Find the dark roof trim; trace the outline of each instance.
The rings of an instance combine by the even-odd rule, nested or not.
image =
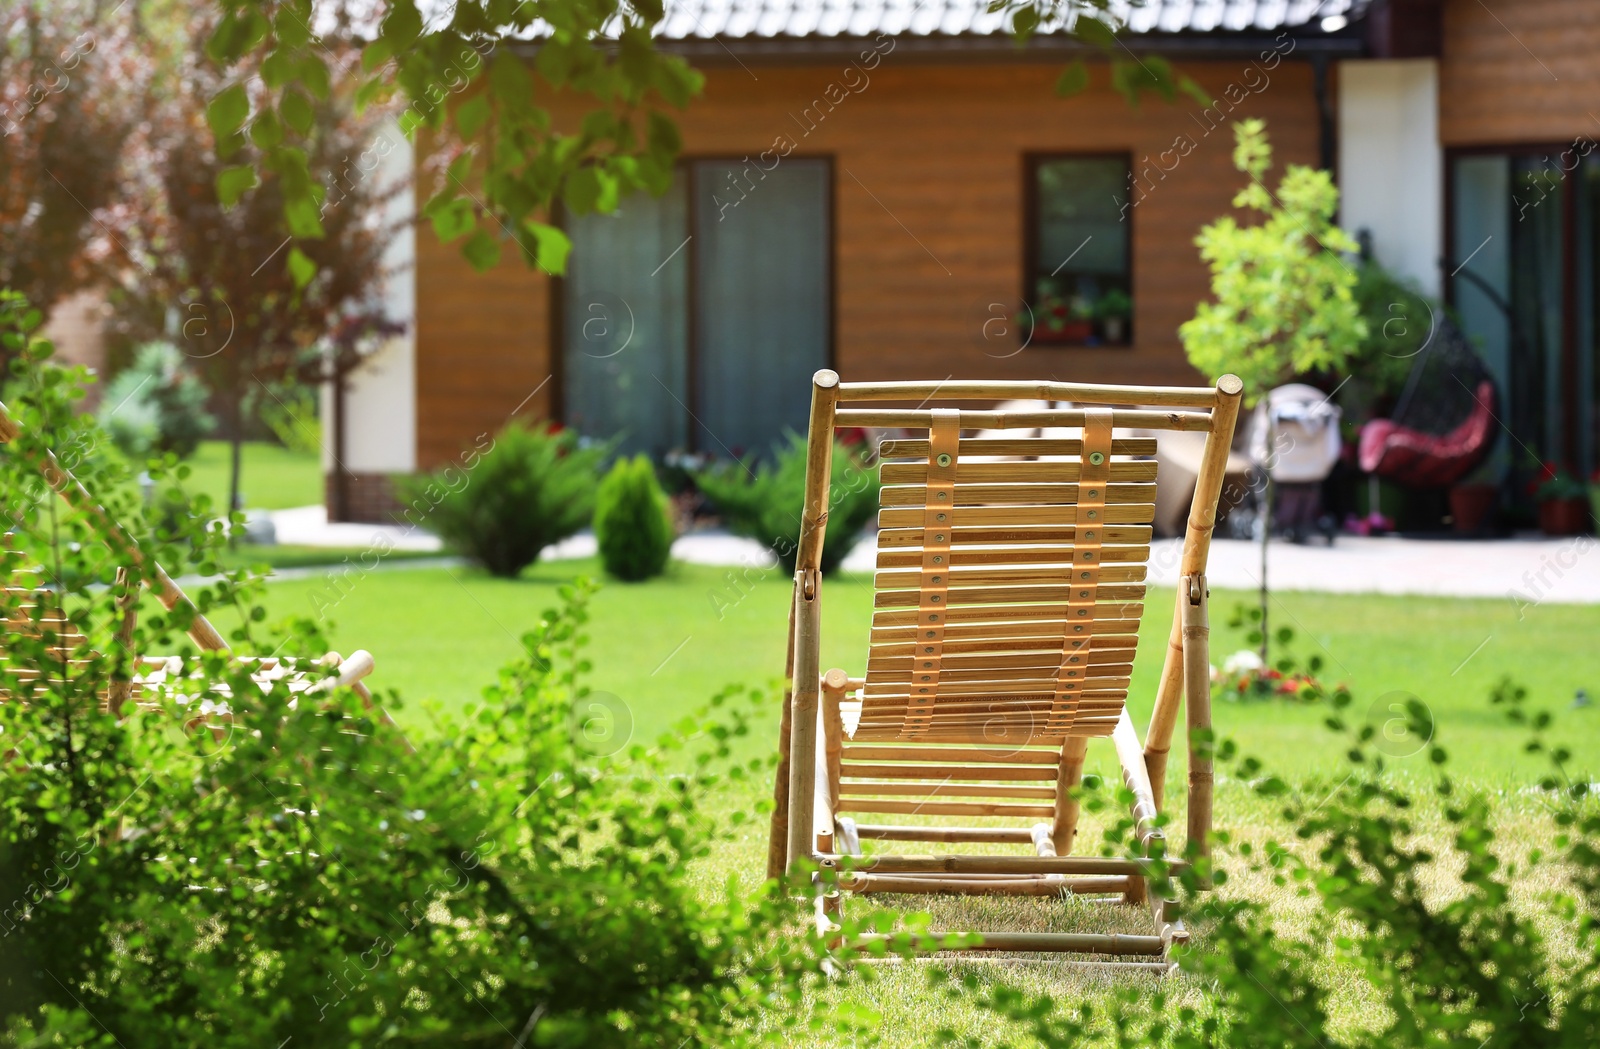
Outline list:
[[[1177,59],[1252,59],[1283,46],[1281,39],[1294,40],[1294,50],[1284,58],[1308,60],[1318,55],[1330,58],[1358,58],[1367,55],[1367,44],[1359,33],[1299,35],[1287,30],[1279,33],[1143,35],[1128,41],[1134,55],[1154,54]],[[663,52],[681,55],[702,66],[733,65],[741,61],[774,64],[850,60],[874,45],[875,37],[747,37],[724,41],[717,39],[658,40],[655,45]],[[924,62],[975,62],[979,61],[1058,62],[1071,58],[1103,58],[1101,50],[1070,37],[1038,35],[1020,47],[1008,37],[982,36],[920,36],[904,34],[895,38],[894,56]]]

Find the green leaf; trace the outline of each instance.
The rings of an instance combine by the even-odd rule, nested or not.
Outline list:
[[[316,264],[300,250],[298,246],[294,246],[289,250],[287,266],[296,289],[304,289],[317,272]]]
[[[592,166],[585,166],[574,172],[567,181],[563,197],[565,203],[575,214],[582,215],[595,211],[597,202],[601,194],[601,185],[597,169]]]
[[[478,272],[484,272],[494,267],[499,261],[501,254],[501,246],[498,239],[480,227],[463,246],[462,253]]]
[[[241,198],[243,194],[259,185],[255,169],[250,164],[226,168],[220,171],[217,177],[216,189],[218,197],[224,208],[231,208]]]
[[[207,105],[206,118],[215,139],[219,145],[239,130],[248,116],[250,108],[249,100],[244,85],[236,83],[222,90]]]
[[[284,137],[282,124],[271,109],[263,111],[250,126],[250,138],[255,145],[264,150],[270,149],[281,143]]]
[[[322,57],[316,54],[310,54],[303,57],[298,65],[298,71],[301,85],[315,98],[325,101],[329,98],[331,85],[327,66]]]
[[[363,48],[361,56],[361,67],[364,72],[370,73],[391,59],[396,51],[392,41],[380,37]]]
[[[1013,15],[1011,31],[1012,35],[1018,43],[1025,41],[1036,31],[1041,21],[1039,11],[1033,5],[1017,9]]]
[[[1073,33],[1082,41],[1103,50],[1109,51],[1119,47],[1114,30],[1104,22],[1084,12],[1074,23]]]
[[[435,208],[429,216],[437,237],[443,242],[449,242],[472,230],[477,223],[471,204],[463,198],[454,198]]]
[[[564,275],[566,262],[572,246],[571,241],[563,231],[556,227],[528,220],[523,225],[536,239],[537,244],[536,259],[537,265],[553,275]]]
[[[1080,93],[1089,86],[1089,71],[1086,63],[1081,60],[1076,60],[1064,69],[1056,82],[1055,91],[1058,97],[1069,97]]]
[[[315,195],[308,191],[301,195],[286,198],[284,208],[285,216],[291,235],[309,239],[321,238],[324,234],[320,216],[320,207]]]
[[[311,104],[304,94],[292,88],[284,91],[277,110],[282,114],[283,120],[301,136],[309,135],[314,125],[315,115]]]
[[[408,48],[416,41],[422,30],[422,18],[413,0],[394,0],[380,27],[380,39],[388,42],[395,52]]]
[[[458,130],[463,138],[469,139],[475,137],[490,117],[491,109],[488,97],[481,92],[454,109],[454,119]]]

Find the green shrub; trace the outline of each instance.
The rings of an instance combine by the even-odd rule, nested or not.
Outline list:
[[[1074,1003],[1070,1009],[1014,988],[967,983],[961,988],[1048,1047],[1102,1045],[1213,1049],[1218,1046],[1278,1046],[1305,1049],[1425,1049],[1595,1045],[1600,1028],[1600,817],[1590,778],[1569,767],[1571,752],[1550,740],[1551,716],[1525,711],[1526,690],[1502,681],[1490,703],[1505,710],[1509,730],[1531,730],[1523,750],[1548,754],[1551,770],[1533,790],[1555,828],[1548,840],[1519,858],[1496,838],[1498,790],[1465,790],[1453,781],[1427,705],[1413,697],[1401,707],[1404,717],[1350,718],[1350,695],[1341,689],[1330,696],[1327,723],[1342,735],[1352,765],[1341,782],[1310,782],[1298,790],[1225,744],[1217,752],[1265,806],[1279,810],[1294,832],[1292,842],[1217,842],[1260,879],[1295,891],[1307,904],[1303,929],[1290,929],[1265,904],[1226,892],[1199,892],[1199,871],[1158,863],[1157,894],[1184,902],[1185,920],[1198,936],[1178,957],[1189,979],[1176,988],[1123,985],[1105,1003]],[[1432,762],[1432,784],[1390,771],[1387,756],[1414,750]],[[1086,780],[1085,806],[1092,811],[1126,807],[1129,795]],[[1563,929],[1547,939],[1524,909],[1530,905],[1559,917]],[[1131,821],[1124,820],[1105,834],[1114,850],[1128,854]],[[1429,843],[1418,811],[1439,812],[1445,832]],[[1366,1005],[1355,1025],[1333,1019],[1354,1000]],[[1522,902],[1513,881],[1519,876],[1541,887]],[[1214,872],[1219,887],[1226,877],[1225,863]]]
[[[772,772],[771,757],[738,763],[758,697],[732,692],[711,699],[720,721],[692,717],[656,744],[596,753],[573,719],[596,701],[583,682],[586,586],[565,590],[566,607],[537,618],[481,703],[438,713],[437,731],[408,738],[347,689],[292,700],[283,679],[258,689],[245,665],[215,653],[198,656],[183,634],[187,616],[147,600],[128,647],[111,644],[119,594],[101,583],[133,561],[100,543],[89,519],[53,497],[27,459],[72,437],[98,438],[91,418],[73,415],[61,374],[38,371],[9,405],[24,430],[0,461],[15,543],[0,550],[7,579],[25,565],[49,564],[57,607],[89,637],[60,660],[47,622],[9,632],[0,656],[0,736],[9,752],[0,785],[0,1041],[7,1045],[289,1047],[746,1045],[802,1042],[815,1015],[790,1006],[821,987],[821,939],[797,928],[791,901],[748,883],[705,892],[684,872],[748,831],[750,815],[719,792]],[[239,651],[308,660],[327,646],[314,621],[266,624],[262,581],[238,570],[190,591]],[[99,696],[133,651],[180,656],[204,707],[142,694],[156,709],[101,712]],[[76,466],[87,488],[146,536],[121,457],[83,455]],[[153,540],[147,550],[177,575],[213,573],[224,536],[195,515],[181,548]],[[584,462],[562,439],[524,433],[502,441],[514,450],[535,442]],[[38,362],[48,349],[12,330],[5,344]],[[224,685],[239,704],[230,719],[210,709]],[[0,615],[22,613],[14,593],[0,593]]]
[[[675,532],[669,503],[656,478],[655,471],[648,457],[641,455],[631,459],[620,459],[602,481],[598,489],[593,524],[601,560],[607,572],[623,581],[641,581],[661,574],[668,563]]]
[[[309,456],[320,454],[322,447],[322,428],[319,412],[319,399],[315,389],[302,385],[287,385],[271,391],[267,396],[260,397],[258,413],[262,422],[287,450]]]
[[[512,578],[537,559],[544,548],[576,533],[591,521],[599,467],[608,453],[605,446],[582,447],[575,432],[513,421],[500,431],[486,452],[468,452],[461,467],[455,466],[401,483],[401,494],[417,515],[412,519],[437,533],[445,543],[498,576]]]
[[[102,398],[99,421],[116,446],[137,463],[154,454],[175,453],[180,459],[192,455],[201,440],[215,429],[215,419],[204,409],[209,393],[198,377],[187,367],[183,353],[169,343],[155,342],[138,347],[133,364],[109,383]]]
[[[778,450],[775,463],[763,463],[753,468],[747,463],[717,465],[696,474],[696,481],[735,533],[767,544],[785,571],[792,574],[796,566],[804,496],[806,439],[791,434],[787,446]],[[863,463],[845,446],[836,444],[833,457],[829,515],[825,532],[821,566],[824,573],[832,573],[850,552],[878,507],[880,482],[877,467]]]

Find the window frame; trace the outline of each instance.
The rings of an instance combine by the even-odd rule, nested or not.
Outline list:
[[[1134,208],[1131,202],[1133,155],[1131,150],[1059,150],[1028,152],[1023,155],[1023,245],[1021,301],[1032,322],[1021,334],[1022,346],[1031,348],[1089,350],[1130,350],[1135,344],[1135,319],[1138,303],[1135,278],[1136,264],[1134,249]],[[1089,338],[1095,341],[1041,340],[1037,338],[1037,320],[1033,318],[1034,302],[1039,279],[1044,275],[1038,261],[1040,234],[1039,168],[1044,164],[1061,160],[1115,160],[1122,164],[1127,173],[1130,201],[1123,220],[1127,227],[1126,276],[1128,296],[1132,303],[1122,338],[1116,341],[1107,340],[1097,333]]]

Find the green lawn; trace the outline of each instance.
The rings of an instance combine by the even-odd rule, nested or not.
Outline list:
[[[1297,625],[1299,650],[1323,652],[1329,681],[1345,681],[1378,725],[1389,719],[1390,693],[1413,692],[1433,708],[1456,782],[1496,792],[1500,847],[1521,854],[1556,834],[1542,799],[1525,789],[1544,768],[1520,751],[1521,738],[1489,711],[1486,695],[1503,674],[1527,684],[1536,705],[1559,713],[1558,737],[1573,749],[1575,776],[1600,766],[1600,708],[1569,709],[1577,688],[1600,696],[1600,608],[1545,604],[1519,620],[1510,602],[1287,593],[1274,599],[1275,622]],[[434,732],[419,699],[457,706],[489,682],[541,610],[555,603],[558,585],[598,569],[591,560],[538,565],[516,581],[495,580],[466,569],[423,569],[276,582],[268,589],[274,614],[328,614],[337,648],[369,648],[377,659],[374,686],[398,689],[408,703],[397,716],[412,732]],[[594,599],[590,626],[593,687],[614,694],[637,739],[649,739],[726,682],[769,683],[781,672],[789,582],[777,573],[676,564],[667,578],[640,585],[607,584]],[[1324,797],[1345,774],[1341,742],[1320,725],[1324,709],[1280,701],[1217,704],[1216,725],[1308,797]],[[843,981],[820,991],[824,1002],[848,1001],[879,1013],[884,1045],[918,1047],[941,1025],[983,1043],[1001,1035],[991,1016],[929,987],[923,966],[881,968],[871,982]],[[1147,933],[1149,917],[1140,909],[1076,900],[915,897],[848,903],[852,914],[878,903],[931,912],[935,928]],[[939,965],[984,981],[1000,980],[1066,1002],[1103,999],[1111,988],[1144,979],[1053,960],[1019,967],[953,958]],[[824,665],[862,671],[871,601],[868,577],[831,578],[824,586]],[[1278,808],[1219,767],[1216,823],[1240,841],[1294,840]],[[766,848],[765,819],[756,819],[686,873],[708,895],[720,893],[731,876],[751,888],[762,878]],[[1265,901],[1286,935],[1304,927],[1307,902],[1224,853],[1219,859],[1234,872],[1223,892]],[[1142,731],[1173,600],[1170,590],[1152,593],[1130,703]],[[1345,1031],[1365,1025],[1378,1005],[1331,951],[1319,978],[1332,989],[1332,1027]],[[1519,876],[1513,898],[1551,939],[1563,940],[1570,932],[1541,895],[1554,886],[1549,868]],[[1414,813],[1418,838],[1438,854],[1450,854],[1450,830],[1424,789]],[[1213,594],[1215,661],[1242,646],[1241,631],[1225,625],[1239,593]],[[729,787],[728,806],[751,812],[771,793],[768,782]],[[774,690],[751,748],[772,752],[779,705]],[[1394,762],[1399,776],[1421,784],[1431,766],[1420,753]],[[1180,1004],[1197,1000],[1205,990],[1181,977],[1161,985]],[[1085,815],[1080,840],[1086,851],[1098,849],[1104,816]],[[1091,770],[1114,773],[1111,747],[1097,742],[1088,752]],[[1448,859],[1433,879],[1441,897],[1457,891]],[[1168,797],[1176,827],[1183,827],[1183,792]],[[1168,783],[1184,783],[1180,744]],[[847,1044],[819,1035],[817,1045]]]
[[[241,543],[235,547],[223,550],[220,561],[224,568],[250,567],[259,569],[262,565],[272,570],[332,566],[341,567],[348,563],[359,563],[363,555],[370,560],[374,553],[367,547],[350,548],[288,544],[254,545]],[[445,557],[437,551],[401,550],[389,550],[382,556],[386,563]]]
[[[321,467],[317,455],[293,452],[279,445],[266,442],[246,442],[242,448],[241,489],[246,509],[281,509],[322,503],[323,483]],[[187,463],[193,472],[185,485],[196,493],[207,493],[219,509],[227,506],[231,449],[226,441],[204,441]]]
[[[1520,754],[1486,703],[1492,685],[1507,673],[1528,686],[1535,702],[1561,713],[1580,767],[1600,766],[1600,707],[1567,711],[1579,687],[1600,698],[1600,608],[1551,604],[1528,610],[1520,621],[1510,601],[1410,598],[1294,592],[1276,595],[1274,623],[1295,625],[1299,654],[1323,653],[1325,681],[1348,683],[1360,712],[1383,724],[1398,693],[1415,693],[1435,711],[1440,738],[1475,778],[1494,784],[1525,779],[1536,763]],[[599,576],[594,561],[541,563],[516,581],[497,580],[466,568],[381,572],[331,583],[326,577],[274,583],[268,604],[275,614],[327,614],[336,648],[368,648],[377,659],[376,685],[399,689],[409,708],[399,712],[402,721],[422,718],[418,700],[436,699],[450,707],[475,694],[518,649],[517,639],[556,598],[556,587],[580,575]],[[669,577],[644,584],[607,583],[595,597],[591,627],[594,688],[616,695],[632,712],[637,738],[650,738],[725,683],[768,683],[781,674],[789,582],[776,573],[675,563]],[[1324,709],[1283,701],[1217,704],[1216,724],[1246,750],[1298,773],[1335,768],[1342,759],[1321,724]],[[871,603],[869,578],[843,575],[824,584],[824,664],[862,673]],[[1130,705],[1141,730],[1148,714],[1172,602],[1171,592],[1155,590],[1148,603]],[[1244,645],[1242,632],[1226,626],[1233,605],[1252,596],[1218,590],[1213,596],[1213,663]]]

